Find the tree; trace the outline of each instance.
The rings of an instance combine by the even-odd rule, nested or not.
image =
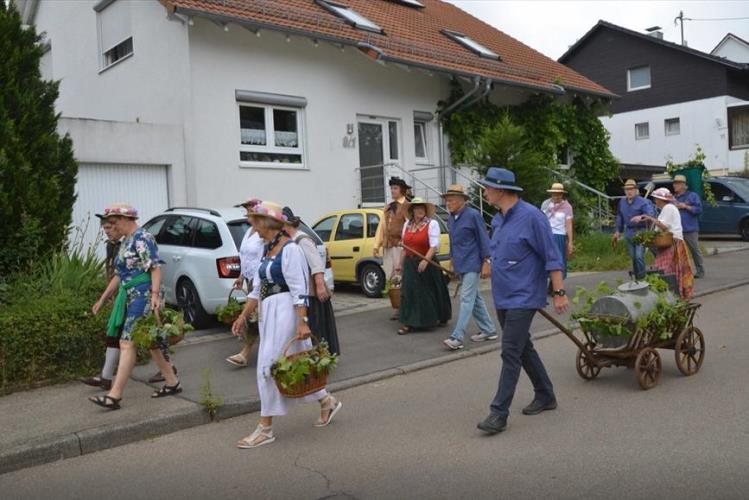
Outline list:
[[[10,272],[27,267],[35,260],[64,245],[75,199],[75,180],[78,168],[73,156],[72,140],[68,136],[62,137],[56,132],[59,115],[55,112],[54,104],[58,96],[58,83],[41,79],[39,64],[44,52],[42,40],[33,27],[24,27],[19,13],[12,2],[0,2],[0,116],[0,221],[0,276],[7,276]]]

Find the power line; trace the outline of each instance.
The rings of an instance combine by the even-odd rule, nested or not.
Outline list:
[[[749,17],[745,17],[725,18],[689,18],[685,17],[684,20],[695,21],[723,21],[744,20],[749,20]]]

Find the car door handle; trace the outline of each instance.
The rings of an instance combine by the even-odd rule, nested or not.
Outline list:
[[[180,256],[173,256],[172,259],[174,262],[178,262],[182,260],[182,257]]]
[[[358,246],[354,246],[352,250],[356,252],[360,250],[360,247]]]

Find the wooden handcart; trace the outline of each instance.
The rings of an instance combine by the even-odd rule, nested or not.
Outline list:
[[[676,364],[680,372],[686,376],[691,376],[698,372],[703,362],[705,354],[705,341],[703,333],[693,324],[695,315],[700,304],[690,302],[678,324],[672,325],[670,338],[662,339],[657,333],[646,329],[636,329],[623,346],[614,348],[602,346],[591,332],[581,328],[585,340],[580,339],[573,331],[563,325],[555,318],[544,310],[540,310],[541,314],[575,343],[578,348],[576,359],[576,369],[582,379],[591,380],[597,377],[603,367],[624,366],[634,369],[637,380],[641,388],[645,390],[656,387],[662,371],[661,356],[656,349],[670,349],[674,351]]]

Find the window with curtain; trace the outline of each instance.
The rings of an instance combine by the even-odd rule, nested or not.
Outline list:
[[[649,122],[644,122],[635,124],[635,136],[636,140],[643,140],[649,138]]]
[[[299,167],[303,167],[303,150],[301,138],[301,117],[302,109],[274,106],[265,104],[243,103],[239,105],[240,145],[240,164],[247,166],[271,166],[283,164]]]
[[[749,148],[749,106],[742,106],[740,107],[736,107],[728,108],[729,135],[730,149]]]

